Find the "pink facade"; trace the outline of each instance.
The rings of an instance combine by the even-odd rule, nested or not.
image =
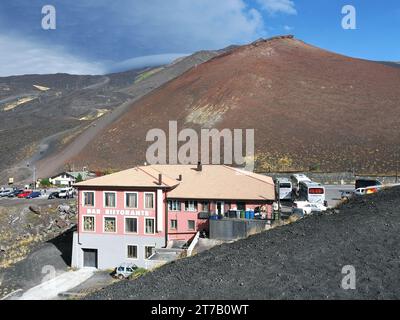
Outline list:
[[[117,189],[104,190],[80,189],[78,196],[79,218],[79,233],[93,234],[134,235],[142,237],[156,237],[165,238],[165,218],[167,213],[168,218],[167,229],[168,235],[167,240],[183,240],[188,241],[199,231],[205,230],[208,231],[208,218],[199,219],[199,212],[208,212],[211,214],[225,212],[231,209],[238,209],[238,202],[247,209],[253,209],[267,204],[269,213],[273,211],[270,203],[266,202],[238,201],[223,200],[213,201],[168,199],[179,203],[179,207],[168,211],[168,206],[167,193],[162,189],[162,203],[158,205],[157,189],[149,190],[115,190]],[[128,207],[126,201],[127,194],[137,194],[137,205],[134,207]],[[126,225],[128,220],[136,219],[136,231],[132,232],[128,231]],[[153,206],[148,208],[145,207],[145,194],[152,194]],[[111,197],[116,200],[111,205],[107,206],[105,198],[106,194],[115,194]],[[185,205],[185,201],[195,202],[196,206],[186,210]],[[146,232],[146,222],[151,225],[154,232]],[[107,230],[107,225],[110,221],[113,225],[112,231]],[[206,211],[203,207],[203,202],[209,203]],[[148,220],[154,220],[150,223]]]
[[[159,216],[157,218],[157,201],[156,190],[152,191],[145,191],[141,190],[135,191],[107,190],[88,190],[79,190],[78,202],[79,210],[79,232],[84,233],[127,235],[149,236],[154,237],[154,236],[165,237],[164,227],[160,232],[157,227]],[[127,232],[125,226],[126,222],[126,218],[132,218],[137,219],[137,232]],[[126,194],[133,193],[137,194],[137,206],[133,207],[127,207],[126,202]],[[115,218],[116,226],[115,232],[107,232],[105,229],[105,218]],[[84,228],[84,217],[95,217],[95,226],[94,231],[88,230]],[[106,206],[105,201],[105,193],[115,193],[115,206]],[[145,208],[145,202],[144,197],[145,193],[153,194],[153,208]],[[145,226],[146,219],[154,220],[154,233],[146,233]],[[85,193],[94,193],[94,205],[85,205]],[[162,219],[164,219],[164,202],[162,205]],[[162,201],[165,202],[165,195]]]

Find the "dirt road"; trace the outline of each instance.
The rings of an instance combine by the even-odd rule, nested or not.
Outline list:
[[[134,100],[130,100],[96,120],[74,140],[60,151],[39,160],[36,165],[37,173],[37,177],[47,177],[62,169],[65,163],[67,163],[69,159],[78,154],[91,140],[105,128],[121,116],[132,104]]]

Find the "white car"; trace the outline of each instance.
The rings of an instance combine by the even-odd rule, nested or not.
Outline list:
[[[72,188],[64,188],[66,189],[61,189],[59,192],[58,197],[61,198],[73,198],[74,194],[74,189]]]
[[[381,190],[382,190],[382,186],[370,186],[372,187],[360,188],[356,189],[354,192],[355,195],[360,196],[377,193],[378,192]]]
[[[0,192],[0,197],[8,197],[13,191],[14,193],[14,190],[10,188],[9,189],[5,189]]]
[[[292,211],[297,211],[293,209],[299,209],[303,210],[303,214],[307,215],[315,212],[322,212],[327,211],[327,207],[321,204],[317,203],[311,203],[307,201],[297,201],[293,203],[293,206]]]

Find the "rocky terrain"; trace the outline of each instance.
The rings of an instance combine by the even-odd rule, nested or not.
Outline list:
[[[168,120],[178,121],[178,129],[192,128],[199,132],[201,128],[255,129],[256,169],[263,172],[275,171],[306,170],[330,172],[355,171],[359,173],[394,173],[397,165],[397,159],[400,121],[398,115],[400,111],[400,69],[377,62],[351,58],[323,50],[291,37],[276,37],[235,48],[193,68],[152,92],[132,105],[122,117],[105,128],[71,162],[81,165],[89,162],[96,168],[109,168],[122,169],[146,162],[145,152],[151,144],[145,140],[148,130],[155,128],[163,129],[168,134]]]
[[[31,275],[35,272],[39,273],[33,278],[42,276],[40,271],[36,270],[48,264],[51,265],[60,265],[65,268],[68,263],[61,258],[62,252],[72,249],[72,237],[69,242],[61,239],[76,225],[76,217],[75,208],[73,200],[67,202],[59,200],[51,203],[50,205],[47,199],[35,205],[29,204],[21,204],[10,206],[0,206],[0,298],[14,290],[21,288],[22,284],[28,285],[32,279]],[[62,247],[59,251],[56,247]],[[63,257],[67,260],[71,257]]]
[[[173,262],[143,276],[136,280],[120,282],[86,297],[90,299],[204,299],[208,300],[227,299],[400,299],[400,280],[398,273],[400,262],[400,254],[398,248],[400,241],[400,188],[392,188],[377,194],[353,199],[335,209],[323,214],[316,214],[287,225],[229,244],[225,244],[191,257]],[[356,274],[356,290],[344,290],[341,284],[346,274],[342,273],[344,266],[354,266]]]

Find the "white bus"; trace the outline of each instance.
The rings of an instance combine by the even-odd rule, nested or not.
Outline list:
[[[326,205],[325,188],[318,183],[310,181],[303,181],[299,183],[298,198],[298,200],[303,201],[307,201],[311,203],[317,203],[322,205]]]
[[[275,183],[277,196],[279,196],[279,199],[282,200],[291,200],[292,194],[292,184],[290,180],[286,178],[278,178]]]

